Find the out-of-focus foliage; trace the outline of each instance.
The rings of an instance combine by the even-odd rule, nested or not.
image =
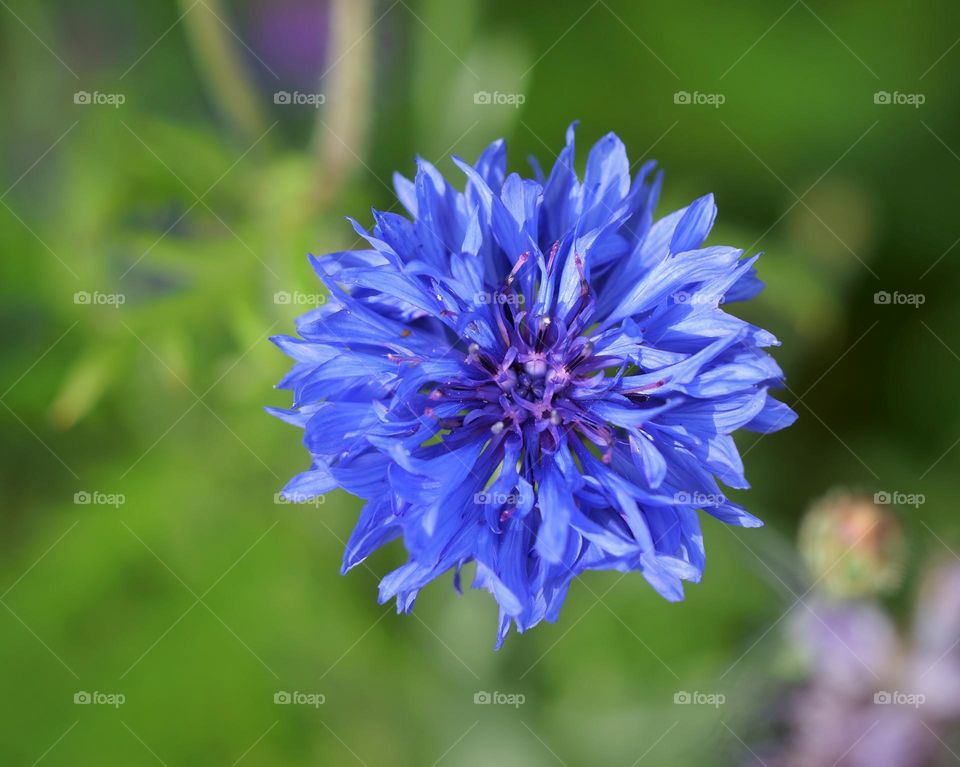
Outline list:
[[[924,499],[900,513],[908,541],[907,584],[931,553],[960,548],[953,501],[960,432],[960,304],[953,298],[960,280],[952,202],[960,169],[954,7],[944,0],[919,3],[644,3],[610,0],[592,4],[461,0],[314,2],[10,2],[0,7],[3,115],[0,148],[0,306],[6,338],[0,350],[3,481],[0,673],[3,764],[316,764],[627,764],[737,764],[779,641],[782,617],[810,587],[792,545],[802,509],[834,485]],[[604,573],[575,582],[561,620],[492,652],[494,611],[483,595],[430,587],[408,618],[376,605],[376,577],[402,559],[387,552],[341,578],[338,563],[360,502],[335,494],[316,507],[275,504],[274,493],[304,461],[295,430],[264,415],[261,406],[289,404],[272,386],[288,363],[266,340],[322,296],[304,255],[348,248],[356,239],[345,214],[369,224],[369,207],[390,208],[392,170],[410,173],[418,153],[455,175],[449,154],[472,157],[503,134],[516,169],[530,153],[549,166],[570,120],[580,118],[582,147],[615,129],[637,161],[655,156],[666,170],[665,211],[713,190],[722,213],[712,240],[766,251],[758,267],[769,288],[745,313],[781,337],[780,360],[801,420],[785,434],[744,437],[751,510],[769,522],[763,530],[737,531],[707,522],[709,576],[679,605],[664,604],[639,578]],[[278,92],[341,94],[320,106],[277,103]],[[124,694],[122,706],[75,704],[77,692]],[[675,705],[675,695],[696,692],[726,696],[723,705]],[[324,694],[323,705],[274,704],[283,691]],[[520,707],[473,702],[481,691],[524,695]],[[924,94],[923,106],[876,103],[877,92]],[[677,103],[679,93],[724,95],[722,106]],[[76,103],[78,92],[124,96],[123,105]],[[876,303],[881,293],[923,296],[923,303]],[[904,588],[887,606],[906,616],[913,588]],[[523,104],[483,104],[483,92],[511,95]]]

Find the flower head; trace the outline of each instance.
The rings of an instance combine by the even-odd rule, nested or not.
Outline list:
[[[836,489],[814,504],[805,515],[799,532],[799,548],[818,590],[836,599],[861,598],[891,592],[899,586],[903,577],[907,555],[906,539],[902,525],[891,507],[875,502],[884,495],[880,492],[873,498]]]
[[[792,423],[796,414],[768,394],[783,374],[762,348],[778,344],[771,334],[725,312],[721,305],[751,297],[763,287],[741,249],[703,246],[717,212],[711,194],[657,221],[653,220],[662,179],[647,162],[633,179],[623,143],[611,132],[591,149],[582,182],[574,170],[574,129],[571,125],[564,148],[547,178],[533,161],[534,179],[506,173],[505,143],[494,142],[473,165],[454,159],[467,178],[463,193],[447,182],[434,166],[420,159],[414,181],[395,175],[395,191],[410,217],[375,210],[373,231],[352,225],[370,247],[311,260],[331,299],[298,319],[298,337],[273,339],[296,363],[281,385],[294,391],[293,409],[272,412],[303,428],[313,467],[292,480],[283,491],[292,498],[312,497],[339,487],[367,501],[344,554],[344,572],[389,541],[402,537],[410,561],[381,580],[380,601],[396,598],[399,611],[410,611],[421,588],[445,572],[476,563],[474,586],[489,590],[500,606],[499,646],[513,623],[521,632],[544,619],[556,620],[572,578],[587,570],[639,571],[666,599],[681,600],[683,580],[699,580],[705,563],[698,508],[730,524],[752,527],[762,523],[722,494],[717,480],[734,489],[748,487],[731,433],[742,427],[767,434]]]

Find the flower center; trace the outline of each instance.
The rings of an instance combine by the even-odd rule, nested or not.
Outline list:
[[[498,339],[485,346],[470,342],[464,359],[466,370],[463,375],[439,384],[429,395],[430,401],[457,406],[456,416],[440,419],[445,428],[460,426],[489,430],[498,440],[508,429],[545,452],[552,452],[566,435],[575,434],[598,448],[606,461],[611,458],[616,435],[613,428],[591,409],[590,403],[609,389],[611,383],[604,370],[616,362],[594,355],[594,345],[584,333],[594,308],[579,254],[572,255],[580,280],[580,293],[558,313],[556,305],[540,306],[528,296],[536,291],[527,285],[526,296],[516,283],[517,274],[528,260],[529,253],[520,256],[499,290],[486,302],[490,308],[489,327]],[[541,279],[550,279],[559,243],[553,244],[547,264],[541,267]]]

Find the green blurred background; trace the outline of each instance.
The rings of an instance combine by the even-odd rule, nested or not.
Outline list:
[[[960,460],[960,328],[958,223],[960,18],[950,2],[705,2],[430,0],[43,2],[1,1],[0,232],[4,341],[0,354],[3,478],[0,658],[3,764],[447,765],[740,764],[784,656],[782,632],[809,582],[794,551],[803,510],[832,488],[924,494],[924,504],[902,511],[909,551],[903,587],[885,605],[906,616],[920,566],[960,545],[952,482]],[[287,406],[287,393],[272,390],[288,363],[266,338],[287,331],[320,290],[305,257],[354,245],[348,214],[369,225],[369,209],[392,206],[391,172],[412,174],[417,153],[458,179],[450,154],[472,159],[499,135],[508,138],[511,169],[524,170],[530,153],[549,166],[574,118],[581,150],[611,129],[624,138],[632,163],[655,157],[667,172],[661,214],[713,190],[721,212],[711,240],[767,252],[758,267],[768,290],[739,312],[774,332],[799,422],[785,433],[739,439],[753,488],[742,499],[768,526],[744,532],[704,520],[709,568],[683,604],[666,604],[636,575],[592,574],[575,582],[558,625],[544,624],[493,653],[496,609],[488,594],[433,585],[408,617],[376,603],[376,579],[403,560],[399,544],[341,578],[340,559],[360,502],[339,493],[307,506],[277,504],[274,493],[307,462],[297,431],[263,413],[263,405]],[[723,694],[723,706],[673,705],[678,690]],[[474,703],[480,691],[523,695],[520,706]],[[80,692],[124,696],[122,705],[74,703]],[[922,305],[876,303],[878,291],[922,297]],[[323,695],[309,703],[275,704],[281,692]]]

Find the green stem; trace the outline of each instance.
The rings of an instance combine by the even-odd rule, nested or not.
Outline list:
[[[322,208],[337,195],[350,175],[362,161],[366,149],[370,118],[374,39],[371,0],[333,0],[331,4],[329,62],[322,86],[326,100],[323,108],[318,114],[313,141],[319,184],[316,192],[318,205]]]
[[[226,13],[220,0],[204,0],[198,4],[189,0],[179,0],[184,14],[184,21],[198,67],[206,82],[206,86],[220,113],[245,141],[252,142],[260,138],[268,128],[260,105],[261,101],[250,81],[234,36],[226,25]]]

